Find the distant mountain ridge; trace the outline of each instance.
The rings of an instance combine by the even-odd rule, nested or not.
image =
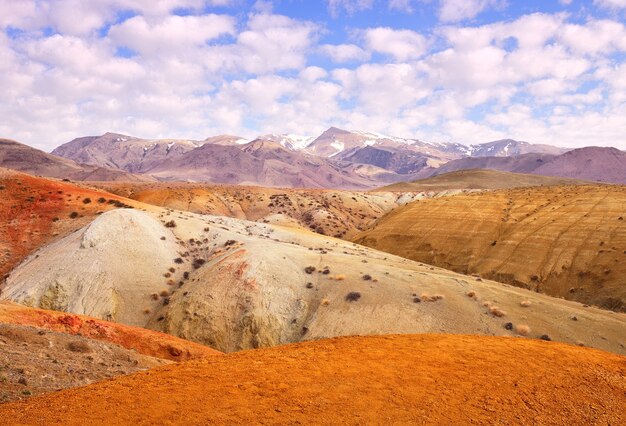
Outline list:
[[[32,162],[41,162],[40,168],[56,157],[53,167],[59,167],[66,175],[74,167],[83,168],[83,174],[72,174],[78,179],[118,180],[129,174],[144,176],[150,179],[272,186],[348,189],[369,189],[397,182],[407,182],[455,171],[469,169],[491,169],[506,172],[525,173],[617,183],[626,183],[624,153],[614,148],[591,147],[574,150],[554,146],[507,139],[470,145],[425,142],[418,139],[402,138],[364,131],[352,131],[331,127],[316,137],[291,134],[266,134],[251,140],[235,135],[215,135],[202,140],[174,139],[144,139],[117,133],[77,138],[56,148],[48,157],[32,157]],[[111,174],[112,169],[118,172],[117,177]],[[85,167],[95,175],[87,173]]]

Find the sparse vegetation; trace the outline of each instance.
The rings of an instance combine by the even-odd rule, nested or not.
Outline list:
[[[358,301],[361,297],[361,294],[358,292],[350,292],[345,296],[345,300],[348,302],[354,302]]]
[[[552,340],[550,336],[546,334],[544,334],[540,336],[540,339],[546,341],[550,341]]]
[[[171,220],[165,223],[165,227],[170,228],[175,228],[177,226],[175,221],[173,220]]]
[[[489,312],[493,315],[497,317],[502,317],[506,316],[506,312],[496,306],[492,306],[489,308]]]
[[[316,270],[315,266],[308,266],[303,270],[308,274],[312,274]]]
[[[67,346],[67,349],[73,352],[84,353],[88,353],[92,350],[88,343],[83,341],[72,341],[74,342],[70,342]]]
[[[73,212],[70,213],[69,217],[72,219],[74,219],[78,217],[79,216],[78,212],[73,211]]]
[[[90,199],[92,198],[87,197],[83,199],[83,203],[86,204],[90,204],[92,200]]]
[[[372,279],[371,275],[367,274],[366,274],[362,276],[362,278],[364,281],[368,281],[372,280]]]
[[[192,265],[194,269],[198,269],[203,266],[206,262],[206,259],[196,258],[194,259],[193,260]]]

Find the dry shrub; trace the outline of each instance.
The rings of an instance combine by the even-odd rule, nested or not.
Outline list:
[[[73,352],[84,353],[88,353],[92,351],[92,350],[88,343],[87,343],[83,341],[73,341],[75,342],[71,342],[67,345],[67,349]]]
[[[346,276],[342,274],[338,274],[333,277],[333,279],[337,281],[341,281],[345,280]]]
[[[524,307],[528,307],[532,305],[532,303],[531,302],[527,300],[524,300],[520,302],[520,306]]]
[[[322,306],[328,306],[330,303],[331,302],[327,299],[323,299],[321,303]]]
[[[488,301],[484,301],[483,304],[483,306],[488,308],[491,307],[492,303],[493,302]]]
[[[475,292],[473,291],[469,291],[468,293],[467,291],[467,296],[471,298],[476,299],[477,296]]]
[[[151,312],[152,311],[148,308],[145,308],[143,311],[144,314],[150,314]]]
[[[506,316],[506,312],[505,312],[498,307],[496,306],[492,306],[491,308],[490,306],[489,312],[493,315],[497,317],[502,317]]]
[[[430,295],[427,293],[422,293],[421,298],[422,301],[429,302],[434,302],[439,300],[444,299],[444,296],[439,294],[431,295]]]
[[[170,295],[168,294],[170,294],[168,290],[163,290],[160,292],[160,296],[162,297],[166,297]]]
[[[523,336],[527,336],[530,332],[531,330],[529,326],[524,324],[520,324],[516,326],[515,329],[517,333]]]

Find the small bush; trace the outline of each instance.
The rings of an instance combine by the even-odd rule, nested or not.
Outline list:
[[[156,301],[157,300],[159,299],[159,294],[155,293],[153,293],[152,295],[151,293],[151,298]]]
[[[466,293],[467,297],[473,298],[475,299],[476,297],[476,293],[474,291],[470,291]]]
[[[74,211],[75,212],[71,212],[69,216],[72,219],[74,219],[78,217],[79,215],[78,213]]]
[[[327,306],[331,303],[330,302],[328,299],[324,299],[321,301],[321,305],[323,306]]]
[[[316,268],[313,266],[308,266],[304,268],[305,272],[305,273],[309,274],[313,274],[311,273],[315,272]]]
[[[432,296],[427,293],[422,293],[421,298],[422,301],[429,302],[434,302],[439,300],[444,299],[444,296],[439,294],[433,295]]]
[[[513,323],[511,322],[507,322],[506,324],[505,322],[504,328],[507,330],[512,330],[513,328]]]
[[[175,221],[173,220],[171,220],[165,223],[165,227],[170,228],[175,228],[177,226]]]
[[[366,274],[362,276],[362,279],[366,281],[370,281],[372,279],[371,275],[367,274]]]
[[[308,282],[306,285],[306,288],[311,289],[315,286],[313,284],[312,282]]]
[[[546,341],[550,341],[552,340],[549,335],[545,334],[544,334],[540,336],[540,339]]]
[[[161,297],[168,297],[170,294],[168,290],[163,290],[159,293]]]
[[[88,197],[86,198],[84,198],[83,201],[84,204],[90,204],[92,200]]]
[[[517,333],[523,336],[527,336],[530,332],[531,330],[529,326],[524,324],[520,324],[516,326],[515,329]]]
[[[105,203],[106,201],[107,200],[103,197],[99,197],[101,198],[98,198],[97,202],[101,204]]]
[[[348,302],[354,302],[358,301],[361,297],[361,294],[358,292],[350,292],[345,296],[345,300]]]
[[[224,244],[225,247],[231,246],[237,243],[237,241],[235,240],[227,240]]]
[[[505,312],[498,307],[496,306],[492,306],[491,308],[490,306],[489,312],[493,315],[497,317],[502,317],[506,316],[506,312]]]
[[[91,352],[91,348],[88,343],[87,343],[83,341],[73,341],[75,342],[71,342],[67,345],[67,349],[73,352],[84,353],[86,353]]]
[[[414,297],[413,299],[413,303],[420,303],[421,301],[422,300],[418,297]]]
[[[174,259],[174,262],[177,264],[181,264],[183,263],[183,259],[179,257],[179,258]]]
[[[183,279],[188,280],[189,278],[189,272],[187,271],[186,270],[183,274]]]
[[[328,268],[325,268],[322,272],[322,274],[327,275],[331,272],[330,271]]]
[[[206,262],[206,260],[204,259],[197,258],[193,260],[192,265],[194,269],[198,269],[203,266]]]

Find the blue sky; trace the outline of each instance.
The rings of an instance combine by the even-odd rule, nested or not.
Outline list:
[[[150,138],[171,137],[199,139],[223,133],[252,137],[266,133],[316,134],[331,126],[382,133],[425,140],[476,143],[507,137],[562,146],[611,145],[626,149],[626,0],[584,0],[521,1],[503,0],[269,0],[263,1],[211,0],[0,0],[0,87],[6,99],[0,106],[0,134],[47,150],[78,136],[112,131]]]

